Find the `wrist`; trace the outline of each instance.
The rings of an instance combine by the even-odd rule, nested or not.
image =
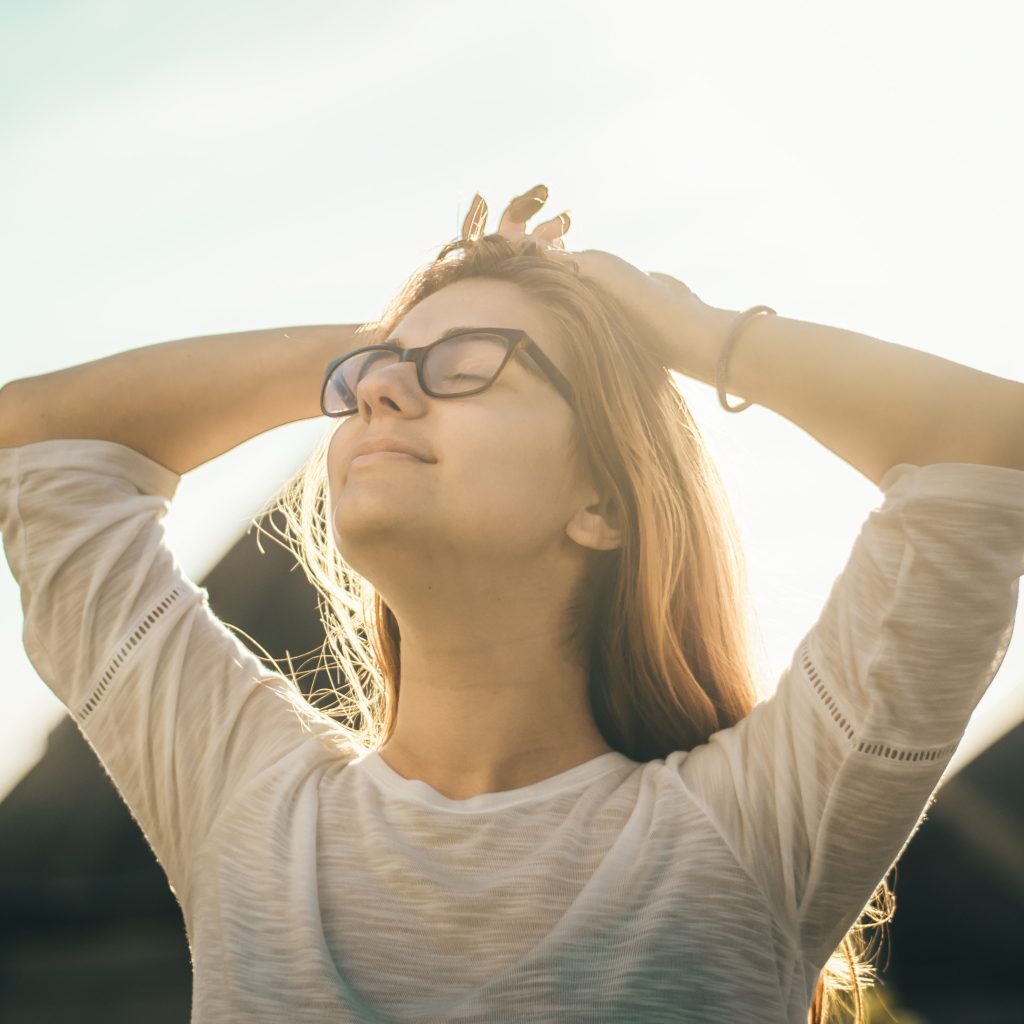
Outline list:
[[[291,382],[290,389],[295,396],[301,396],[302,408],[300,414],[297,409],[295,418],[310,418],[322,415],[319,403],[321,388],[326,370],[330,363],[361,344],[366,344],[365,340],[356,341],[357,324],[317,324],[290,327],[281,329],[279,336],[291,355],[287,364]]]
[[[692,368],[682,368],[682,372],[711,386],[716,386],[717,367],[719,356],[727,338],[730,328],[741,311],[710,306],[706,306],[702,322],[700,343],[698,347],[700,355]]]
[[[360,324],[329,324],[327,325],[317,325],[300,329],[309,332],[308,339],[321,378],[329,363],[361,345],[367,344],[366,335],[357,337],[356,332]]]

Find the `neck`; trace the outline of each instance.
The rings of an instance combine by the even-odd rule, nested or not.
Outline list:
[[[388,765],[405,777],[418,779],[455,799],[525,786],[549,777],[612,750],[599,731],[589,705],[586,670],[567,652],[561,632],[566,597],[535,587],[521,594],[483,589],[438,595],[436,586],[430,592],[433,598],[419,617],[393,607],[401,630],[401,675],[396,726],[380,753]]]

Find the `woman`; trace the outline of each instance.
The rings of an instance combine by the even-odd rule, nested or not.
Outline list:
[[[377,324],[257,332],[155,345],[9,385],[0,396],[0,527],[25,608],[25,646],[38,672],[72,712],[146,834],[183,909],[194,968],[193,1021],[822,1021],[830,996],[868,980],[858,921],[885,919],[885,876],[919,823],[976,705],[1001,663],[1012,631],[1024,542],[1023,385],[836,328],[706,306],[681,281],[643,273],[606,252],[567,253],[564,217],[525,232],[547,193],[539,187],[509,205],[495,235],[485,235],[486,206],[477,196],[459,241],[414,275]],[[849,562],[772,696],[755,707],[741,554],[725,494],[669,369],[744,395],[790,418],[875,482],[885,497],[856,538]],[[324,595],[326,637],[349,685],[334,719],[311,709],[288,678],[268,671],[215,617],[165,545],[160,521],[183,473],[255,434],[319,411],[338,420],[280,499],[307,573]]]

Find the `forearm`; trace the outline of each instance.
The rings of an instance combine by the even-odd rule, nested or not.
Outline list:
[[[48,439],[91,438],[115,441],[134,449],[181,475],[255,436],[286,423],[321,415],[318,392],[329,360],[355,346],[355,325],[319,325],[278,328],[191,338],[146,346],[52,372],[11,382],[0,391],[0,447],[11,447]]]
[[[1024,469],[1024,384],[992,375],[928,353],[848,330],[762,313],[742,325],[725,374],[727,393],[769,408],[790,420],[877,484],[892,466],[902,463],[924,465],[940,462],[978,463]],[[739,311],[715,310],[714,330],[719,347]]]

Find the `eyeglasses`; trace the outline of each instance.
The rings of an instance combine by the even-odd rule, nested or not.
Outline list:
[[[348,416],[358,411],[357,386],[368,374],[379,368],[407,361],[415,363],[419,385],[425,394],[438,398],[457,398],[479,393],[491,386],[518,350],[526,352],[575,410],[575,401],[570,383],[539,347],[524,331],[515,328],[454,328],[428,346],[404,349],[393,343],[367,346],[350,352],[331,362],[326,369],[320,403],[323,414],[332,417]]]

